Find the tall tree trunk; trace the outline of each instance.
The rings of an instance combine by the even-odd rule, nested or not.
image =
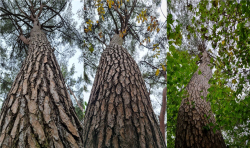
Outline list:
[[[202,57],[202,62],[199,66],[198,70],[194,74],[186,88],[189,96],[181,101],[181,105],[179,109],[177,121],[176,135],[175,146],[177,148],[185,148],[189,147],[196,148],[226,148],[226,146],[221,133],[218,129],[214,134],[213,127],[209,127],[208,124],[211,123],[216,124],[214,116],[211,110],[210,102],[206,101],[206,97],[210,86],[208,83],[209,80],[212,76],[212,70],[208,65],[210,62],[210,58],[205,50]]]
[[[164,125],[165,119],[166,107],[167,105],[166,100],[167,92],[167,88],[166,86],[163,90],[162,95],[162,104],[159,118],[160,124],[160,129],[162,133],[162,134],[165,141],[165,123]],[[166,71],[164,71],[164,77],[167,83],[167,78]]]
[[[123,42],[119,35],[115,35],[112,40],[109,46],[103,51],[95,78],[86,112],[84,127],[84,148],[152,148],[165,148],[166,146],[157,122],[144,81],[142,78],[139,68],[129,53],[121,46]]]
[[[82,137],[83,129],[78,119],[66,88],[60,68],[57,62],[52,48],[45,35],[35,21],[33,29],[31,31],[29,42],[29,48],[28,55],[21,68],[3,105],[0,117],[0,147],[13,148],[41,147],[72,148],[82,147]]]

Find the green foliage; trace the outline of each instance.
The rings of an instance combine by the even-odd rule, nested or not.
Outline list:
[[[94,50],[94,49],[91,43],[89,49],[89,50],[92,54]]]
[[[186,97],[186,91],[185,89],[193,74],[197,69],[199,67],[195,64],[199,59],[197,55],[194,59],[188,52],[189,51],[180,51],[175,48],[172,44],[169,49],[169,51],[167,55],[167,104],[167,146],[170,147],[174,147],[175,137],[174,139],[176,132],[176,127],[178,111],[182,100],[182,98]],[[194,102],[190,102],[193,104],[194,106]]]
[[[215,71],[209,83],[210,83],[209,93],[207,97],[211,104],[212,110],[215,115],[217,124],[214,128],[224,130],[224,138],[227,145],[237,147],[250,147],[249,138],[249,131],[250,127],[249,120],[250,116],[249,109],[249,89],[250,72],[249,74],[250,66],[250,48],[249,44],[250,34],[249,22],[250,14],[250,1],[221,1],[218,0],[214,1],[200,1],[197,6],[189,11],[194,15],[192,19],[192,24],[187,27],[190,36],[189,40],[193,39],[197,36],[199,36],[208,43],[209,41],[212,46],[211,53],[219,55],[211,61],[215,67]]]
[[[199,68],[198,75],[202,74],[201,70]]]

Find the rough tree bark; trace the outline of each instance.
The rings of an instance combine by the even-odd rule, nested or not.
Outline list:
[[[86,112],[84,127],[84,148],[152,148],[165,148],[166,146],[157,122],[144,81],[142,78],[139,68],[129,53],[121,46],[123,41],[118,35],[115,35],[107,48],[103,51],[95,78]]]
[[[83,129],[78,119],[66,88],[60,68],[57,62],[52,48],[45,35],[40,28],[37,18],[34,21],[34,25],[31,31],[29,40],[26,40],[29,45],[29,49],[28,54],[21,68],[3,105],[0,116],[0,147],[4,148],[17,147],[23,148],[32,147],[32,148],[39,147],[74,148],[82,147],[82,137]]]
[[[208,55],[207,51],[204,51],[201,61],[202,61],[198,69],[194,74],[186,88],[189,96],[182,100],[180,108],[178,113],[176,133],[175,146],[177,148],[185,148],[189,147],[196,148],[226,148],[226,146],[221,133],[218,129],[214,134],[213,127],[208,128],[208,124],[211,123],[216,124],[214,116],[211,110],[210,102],[206,101],[206,97],[210,86],[208,83],[209,80],[212,76],[212,70],[208,64],[210,63],[210,58]],[[210,118],[208,119],[208,115]],[[201,72],[201,74],[198,73]]]

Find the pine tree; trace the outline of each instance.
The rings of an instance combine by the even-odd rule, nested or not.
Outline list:
[[[84,121],[84,146],[89,147],[166,147],[165,143],[163,138],[156,118],[154,114],[148,93],[140,72],[139,68],[129,52],[133,52],[139,44],[134,44],[137,42],[144,46],[147,41],[146,47],[154,50],[165,45],[164,38],[159,37],[152,43],[150,40],[154,33],[159,32],[159,27],[158,20],[153,16],[150,17],[150,11],[154,15],[155,11],[152,6],[149,6],[140,1],[135,0],[123,1],[109,0],[111,1],[101,1],[87,1],[86,5],[91,7],[85,9],[93,12],[97,8],[99,19],[94,21],[89,14],[84,30],[86,34],[86,42],[85,47],[94,53],[100,53],[101,49],[104,48],[102,53],[92,89],[90,99],[88,104]],[[141,26],[136,27],[137,21]],[[123,43],[126,49],[122,47]]]
[[[66,88],[61,71],[54,55],[54,51],[43,30],[47,26],[43,25],[39,22],[39,18],[44,10],[56,11],[47,4],[43,3],[37,4],[37,2],[30,2],[29,12],[32,14],[27,16],[27,12],[22,11],[18,3],[16,1],[19,10],[24,14],[20,16],[24,18],[21,20],[28,25],[27,28],[30,27],[29,21],[34,22],[28,38],[23,35],[21,26],[18,24],[17,19],[20,19],[19,15],[10,12],[1,6],[1,10],[4,14],[3,17],[9,17],[20,32],[20,38],[24,43],[28,45],[27,55],[17,76],[4,102],[0,115],[0,147],[56,147],[60,148],[65,147],[82,147],[83,139],[82,135],[83,131],[83,128],[76,114],[69,95]],[[60,7],[61,11],[67,2],[63,2],[63,6]],[[55,15],[51,14],[50,19]],[[56,26],[51,26],[48,28],[53,28]],[[56,13],[58,16],[59,12]]]
[[[149,147],[156,147],[161,148],[166,147],[156,119],[144,81],[142,78],[139,68],[136,63],[126,50],[122,46],[123,39],[118,35],[115,34],[109,45],[102,54],[100,61],[99,66],[92,89],[90,98],[86,112],[86,116],[84,124],[84,146],[92,148],[97,147],[140,147],[144,148]]]

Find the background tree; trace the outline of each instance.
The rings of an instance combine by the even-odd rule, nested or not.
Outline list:
[[[14,39],[14,31],[19,31],[19,39],[23,42],[19,42],[20,50],[23,50],[26,55],[25,60],[22,65],[21,69],[18,74],[3,105],[0,116],[0,131],[1,129],[0,143],[1,147],[24,147],[29,145],[31,147],[39,146],[44,147],[49,147],[53,146],[58,147],[82,147],[82,126],[76,114],[66,87],[64,83],[63,77],[58,64],[55,58],[54,52],[55,48],[52,48],[47,38],[44,31],[53,36],[53,30],[64,27],[66,22],[59,13],[65,8],[67,1],[62,1],[58,2],[54,1],[48,1],[44,2],[40,1],[18,1],[5,3],[4,1],[1,1],[1,7],[0,7],[2,19],[9,20],[14,30],[10,33]],[[60,18],[59,22],[55,19],[56,15]]]
[[[174,147],[175,143],[175,140],[176,128],[178,111],[182,100],[186,95],[186,89],[185,89],[193,74],[196,70],[198,66],[197,66],[196,62],[197,62],[199,58],[198,57],[192,58],[192,56],[187,52],[189,51],[183,51],[177,50],[173,45],[169,47],[169,51],[170,51],[167,56],[167,70],[168,68],[167,77],[168,81],[167,82],[167,89],[168,87],[167,96],[167,113],[168,117],[167,122],[167,141],[168,147]]]

